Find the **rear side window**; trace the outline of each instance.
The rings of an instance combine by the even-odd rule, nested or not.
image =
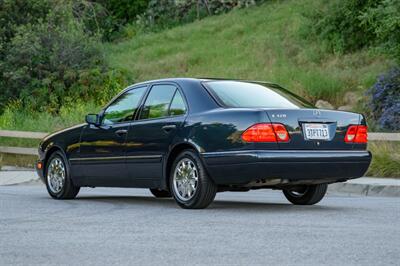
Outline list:
[[[142,110],[140,115],[140,119],[151,119],[164,117],[169,116],[169,107],[176,90],[176,87],[172,85],[156,85],[152,87],[150,92],[145,102]]]
[[[304,102],[298,97],[282,91],[259,84],[246,82],[232,81],[210,81],[205,83],[206,86],[217,99],[224,105],[228,107],[249,108],[290,108],[313,107],[305,101]]]
[[[182,96],[178,89],[176,92],[170,106],[169,113],[171,116],[182,115],[186,113],[186,106]]]

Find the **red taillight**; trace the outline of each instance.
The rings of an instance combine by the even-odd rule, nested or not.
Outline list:
[[[368,138],[367,127],[368,126],[360,125],[352,125],[348,127],[348,128],[344,139],[346,143],[367,143],[368,141],[367,136]]]
[[[285,142],[289,141],[289,134],[283,124],[259,123],[261,124],[256,124],[247,129],[242,135],[242,139],[247,142]]]

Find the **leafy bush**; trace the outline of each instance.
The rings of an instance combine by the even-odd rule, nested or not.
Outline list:
[[[75,16],[82,19],[88,30],[92,32],[94,31],[100,33],[104,41],[113,41],[121,37],[125,25],[136,21],[138,15],[142,14],[148,6],[149,0],[99,0],[89,1],[81,0],[79,1],[74,1]]]
[[[311,11],[311,25],[313,32],[317,34],[325,43],[328,48],[336,52],[344,52],[359,49],[370,43],[374,37],[373,32],[366,25],[361,23],[360,15],[370,7],[376,5],[380,1],[370,0],[361,0],[347,1],[333,0],[318,9]]]
[[[36,24],[41,20],[45,21],[50,12],[55,9],[67,9],[73,14],[73,18],[83,24],[85,32],[90,35],[101,33],[103,29],[108,27],[107,26],[109,15],[106,9],[101,5],[94,2],[83,0],[31,0],[27,1],[23,0],[2,0],[0,3],[0,58],[5,55],[6,50],[9,46],[12,39],[18,31],[20,26]]]
[[[311,32],[315,34],[324,41],[326,47],[335,52],[349,52],[369,46],[379,47],[386,53],[393,55],[400,61],[400,1],[396,0],[357,0],[349,1],[333,0],[310,13],[311,19],[310,24]]]
[[[20,0],[2,0],[0,3],[0,43],[1,41],[0,50],[0,55],[5,53],[1,53],[7,48],[4,44],[7,44],[14,36],[17,29],[20,25],[32,24],[37,22],[40,19],[44,19],[47,15],[49,11],[50,7],[50,0],[32,0],[28,1]]]
[[[371,97],[370,104],[371,109],[373,118],[378,121],[380,127],[384,129],[395,130],[400,130],[400,68],[396,67],[391,70],[387,73],[379,76],[377,81],[374,85],[369,91]]]
[[[25,108],[35,111],[44,111],[58,114],[61,106],[80,99],[86,101],[94,99],[98,104],[102,104],[115,94],[116,88],[120,89],[127,82],[123,77],[123,73],[109,70],[104,59],[104,56],[98,44],[100,40],[100,32],[88,24],[88,11],[76,5],[87,3],[83,1],[57,1],[47,4],[51,6],[47,14],[20,24],[10,21],[8,22],[16,25],[8,41],[3,43],[7,48],[3,50],[3,55],[0,59],[0,85],[2,90],[0,96],[0,109],[4,108],[10,100],[19,99]],[[78,15],[77,10],[82,11]],[[41,3],[46,1],[36,1]]]
[[[374,35],[375,39],[374,43],[380,47],[385,52],[393,56],[400,61],[400,0],[383,0],[381,4],[375,7],[368,8],[360,17],[362,27],[370,28]]]
[[[114,20],[116,20],[120,23],[124,24],[135,21],[137,16],[145,12],[147,8],[150,1],[148,0],[96,0],[96,2],[100,4],[108,10],[112,16]],[[159,1],[161,6],[163,1]]]
[[[6,93],[2,95],[3,97],[14,98],[21,97],[26,105],[33,107],[33,109],[38,110],[43,106],[50,108],[48,111],[54,111],[60,107],[64,96],[75,84],[79,79],[80,74],[83,70],[95,67],[101,68],[103,64],[103,59],[99,49],[96,46],[96,38],[85,36],[82,26],[69,18],[70,14],[66,11],[59,10],[56,12],[50,12],[46,21],[40,20],[35,24],[29,24],[19,27],[14,38],[10,42],[10,46],[2,64],[3,79],[6,89]]]
[[[142,15],[138,17],[137,23],[141,28],[154,30],[155,29],[162,29],[186,23],[211,15],[215,15],[228,12],[229,11],[236,8],[242,8],[252,6],[264,1],[262,0],[230,0],[226,1],[218,0],[210,0],[206,1],[198,0],[184,0],[180,1],[170,0],[161,1],[155,0],[150,0],[146,11]]]

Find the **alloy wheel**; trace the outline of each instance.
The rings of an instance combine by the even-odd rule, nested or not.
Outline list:
[[[180,200],[184,201],[188,201],[194,196],[197,189],[198,188],[199,174],[198,170],[194,162],[188,158],[184,158],[178,162],[174,171],[173,180],[173,184],[176,195]]]
[[[52,193],[57,194],[63,189],[65,182],[65,177],[66,173],[64,164],[60,158],[56,157],[54,158],[53,158],[49,165],[47,173],[47,178],[49,189],[50,189]]]

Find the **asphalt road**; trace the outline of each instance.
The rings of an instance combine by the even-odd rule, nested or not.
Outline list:
[[[146,190],[132,189],[83,189],[76,200],[58,201],[49,198],[43,186],[0,186],[0,265],[18,264],[29,265],[33,264],[104,265],[120,264],[139,265],[163,265],[167,264],[182,265],[194,264],[265,265],[400,265],[400,198],[354,197],[330,195],[316,206],[292,206],[284,199],[280,192],[265,190],[244,193],[240,192],[218,194],[215,202],[206,210],[185,210],[178,208],[171,199],[156,200]]]

